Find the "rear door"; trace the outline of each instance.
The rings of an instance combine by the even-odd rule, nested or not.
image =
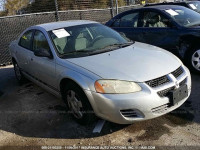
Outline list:
[[[32,52],[32,42],[33,34],[33,30],[29,30],[27,31],[22,35],[16,48],[17,49],[16,53],[17,61],[18,64],[23,71],[27,73],[31,73],[29,72],[30,70],[29,66],[30,60],[30,55]]]

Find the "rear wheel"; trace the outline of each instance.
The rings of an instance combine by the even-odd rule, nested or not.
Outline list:
[[[25,79],[25,78],[21,72],[20,68],[17,63],[18,62],[13,62],[14,68],[15,76],[17,80],[20,84],[24,83]]]
[[[69,83],[68,82],[63,91],[63,97],[64,101],[66,104],[69,111],[73,117],[78,123],[83,124],[88,124],[93,123],[93,122],[95,119],[96,118],[92,108],[88,100],[88,99],[83,91],[79,86],[72,82]]]

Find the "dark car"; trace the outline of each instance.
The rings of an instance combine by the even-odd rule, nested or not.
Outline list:
[[[157,46],[165,49],[173,53],[181,58],[188,66],[192,71],[200,72],[200,14],[192,10],[182,6],[168,5],[160,5],[156,6],[153,6],[140,8],[127,11],[117,15],[112,19],[105,24],[119,32],[121,32],[126,35],[129,39]]]
[[[183,6],[187,8],[191,9],[199,13],[200,13],[200,1],[194,0],[195,1],[191,0],[190,1],[176,2],[167,2],[159,3],[147,4],[143,7],[155,6],[162,5],[176,5]]]

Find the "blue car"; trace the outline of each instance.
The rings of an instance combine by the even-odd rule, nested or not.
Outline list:
[[[156,6],[152,6],[135,9],[124,12],[116,16],[106,23],[106,25],[121,33],[125,34],[128,38],[132,40],[146,43],[163,48],[171,52],[180,57],[191,70],[200,73],[200,14],[192,10],[182,6],[168,5],[158,5]]]
[[[182,1],[170,2],[156,3],[151,4],[153,3],[147,4],[143,7],[155,6],[158,5],[176,5],[183,6],[187,8],[191,9],[199,13],[200,13],[200,1],[194,0],[191,0],[187,1]]]

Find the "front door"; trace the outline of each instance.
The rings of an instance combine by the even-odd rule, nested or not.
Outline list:
[[[175,28],[167,18],[160,13],[159,12],[149,11],[144,11],[142,17],[141,21],[142,20],[140,28],[142,32],[141,33],[141,38],[142,36],[141,42],[142,42],[157,46],[173,52],[176,48],[178,32],[177,28]]]
[[[55,59],[51,59],[46,57],[39,57],[34,55],[34,53],[32,53],[30,64],[30,66],[28,66],[32,69],[32,73],[35,78],[44,84],[50,87],[51,88],[55,89],[56,85],[56,81],[55,64]],[[51,50],[49,46],[48,42],[45,36],[41,31],[37,30],[36,29],[34,34],[33,41],[33,51],[36,51],[42,49],[48,49],[51,53]]]

